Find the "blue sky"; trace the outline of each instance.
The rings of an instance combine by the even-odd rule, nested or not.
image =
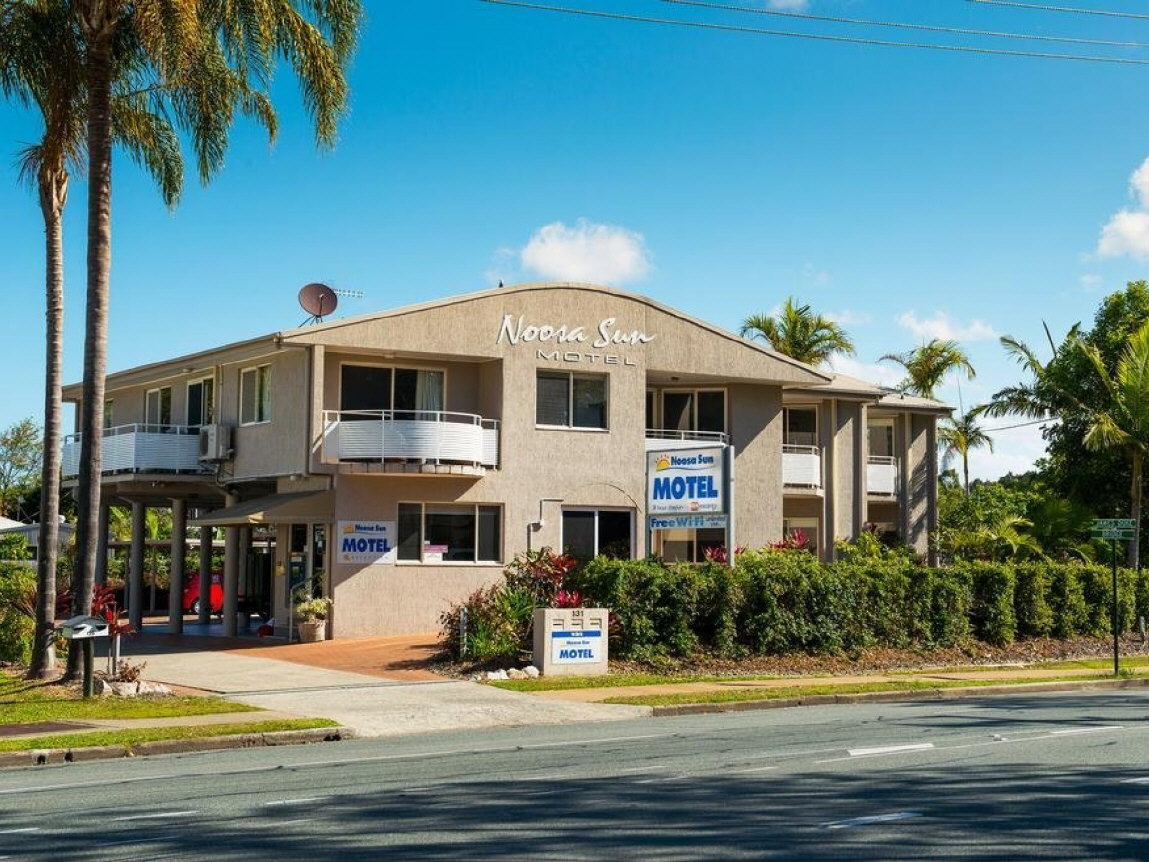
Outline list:
[[[1149,67],[879,47],[572,16],[464,0],[372,3],[351,74],[352,106],[334,152],[317,154],[290,75],[276,82],[283,132],[272,149],[255,129],[237,126],[224,170],[207,189],[190,180],[179,209],[168,213],[148,181],[123,156],[116,162],[109,369],[116,370],[300,324],[298,287],[316,279],[366,295],[342,301],[339,314],[357,314],[506,283],[568,276],[617,284],[733,330],[747,314],[770,311],[791,295],[840,320],[856,341],[859,355],[841,369],[878,382],[896,382],[896,369],[874,364],[881,353],[905,351],[933,335],[959,338],[979,372],[959,390],[966,407],[1020,378],[996,341],[1004,333],[1043,346],[1042,320],[1058,335],[1078,319],[1089,323],[1102,296],[1146,275],[1149,255],[1149,174],[1134,176],[1149,154]],[[4,105],[0,115],[0,223],[0,283],[8,299],[2,330],[8,358],[0,427],[42,411],[42,229],[34,197],[15,183],[14,152],[38,133],[36,117]],[[1149,21],[1058,13],[958,0],[758,0],[755,8],[967,28],[1149,43]],[[843,36],[1148,59],[1149,49],[1025,42],[791,19],[641,0],[577,0],[568,6],[633,15]],[[67,379],[81,376],[85,185],[75,182],[67,216]],[[996,451],[973,456],[975,477],[1025,469],[1042,450],[1035,428],[996,433]],[[1149,3],[1073,0],[1078,8],[1149,11]],[[942,395],[956,405],[959,391],[950,381]]]

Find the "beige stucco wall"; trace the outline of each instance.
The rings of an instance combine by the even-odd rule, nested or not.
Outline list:
[[[309,353],[300,349],[286,349],[250,362],[231,363],[221,368],[217,399],[219,421],[234,425],[234,457],[230,470],[232,481],[240,482],[246,479],[277,476],[305,472],[308,464],[308,431],[311,406],[311,385]],[[243,370],[260,365],[270,365],[270,422],[240,425],[240,378]]]

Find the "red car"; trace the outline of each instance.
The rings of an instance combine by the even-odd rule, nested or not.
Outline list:
[[[196,572],[185,580],[182,602],[183,612],[198,615],[200,611],[200,576]],[[211,576],[210,593],[210,610],[212,614],[222,614],[223,604],[222,573],[213,572]]]

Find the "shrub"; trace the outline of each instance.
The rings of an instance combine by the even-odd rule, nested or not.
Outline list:
[[[974,561],[957,565],[955,569],[968,572],[971,589],[970,615],[974,634],[979,639],[989,643],[1001,645],[1011,643],[1016,637],[1017,627],[1014,607],[1015,573],[1010,565],[983,561]]]
[[[455,656],[482,661],[516,657],[529,631],[530,618],[534,608],[533,598],[524,591],[510,590],[503,586],[492,586],[475,591],[463,602],[452,606],[440,616],[440,641]],[[464,611],[466,620],[465,642],[461,623]]]
[[[1075,564],[1064,564],[1051,567],[1048,588],[1048,601],[1052,613],[1051,634],[1057,638],[1067,638],[1075,636],[1085,630],[1086,608],[1081,576],[1082,566]]]
[[[1018,635],[1025,637],[1044,637],[1050,635],[1054,625],[1054,615],[1048,600],[1050,593],[1050,566],[1045,563],[1024,563],[1016,566],[1015,572],[1016,576],[1014,605]]]
[[[0,661],[26,664],[30,660],[35,629],[35,611],[36,571],[31,567],[9,562],[0,562]]]

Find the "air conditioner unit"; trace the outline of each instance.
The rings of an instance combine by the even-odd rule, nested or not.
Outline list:
[[[229,460],[232,455],[232,429],[231,425],[215,424],[201,426],[199,432],[199,460],[205,462],[217,462]]]

